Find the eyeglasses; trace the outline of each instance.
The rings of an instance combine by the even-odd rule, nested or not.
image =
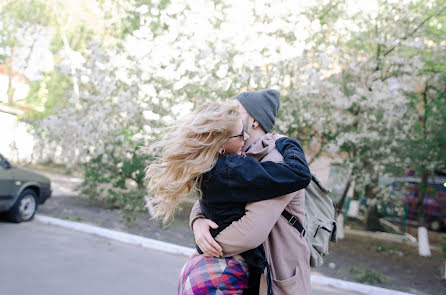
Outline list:
[[[244,130],[244,123],[242,119],[242,132],[239,134],[234,136],[230,136],[229,138],[233,138],[240,137],[244,138],[245,131]]]

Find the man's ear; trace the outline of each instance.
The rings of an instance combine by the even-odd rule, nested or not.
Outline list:
[[[254,119],[253,123],[251,125],[252,128],[255,128],[259,126],[259,123]]]

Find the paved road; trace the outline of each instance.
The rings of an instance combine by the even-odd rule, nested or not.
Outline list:
[[[176,284],[179,271],[187,258],[182,256],[176,256],[142,248],[59,227],[42,224],[36,221],[26,223],[16,224],[0,221],[0,286],[2,294],[67,295],[74,295],[105,294],[110,295],[135,294],[176,294]],[[337,290],[327,287],[313,285],[313,295],[320,295],[357,294]]]

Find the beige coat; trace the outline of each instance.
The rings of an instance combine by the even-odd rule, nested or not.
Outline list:
[[[284,295],[311,294],[310,273],[310,251],[304,237],[292,226],[288,222],[281,214],[285,208],[297,218],[305,228],[305,191],[301,190],[290,194],[267,200],[247,204],[245,216],[233,223],[219,234],[215,239],[223,248],[224,256],[233,256],[250,249],[255,248],[263,243],[268,261],[271,267],[274,295]],[[283,162],[283,158],[274,145],[276,137],[270,134],[266,134],[253,145],[247,154],[263,161]],[[195,219],[204,217],[200,211],[199,202],[197,201],[191,211],[190,220],[191,226]],[[261,279],[260,294],[266,294],[266,282],[264,274]]]

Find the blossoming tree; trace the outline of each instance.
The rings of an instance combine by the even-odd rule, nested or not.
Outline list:
[[[63,87],[47,89],[48,95],[60,96],[61,107],[35,121],[40,140],[40,158],[61,161],[70,167],[78,163],[86,163],[86,174],[90,175],[84,186],[84,193],[107,198],[143,189],[142,175],[144,162],[151,159],[139,149],[149,144],[161,134],[164,128],[202,102],[227,100],[242,91],[273,87],[281,91],[281,108],[275,130],[301,139],[310,162],[327,153],[340,155],[351,176],[348,181],[355,184],[355,193],[365,195],[369,201],[369,217],[377,216],[376,205],[390,195],[378,185],[380,177],[410,162],[408,157],[401,158],[404,141],[418,123],[408,119],[406,125],[397,124],[405,119],[412,102],[411,97],[425,81],[437,81],[442,68],[426,71],[426,65],[433,62],[444,63],[444,56],[439,53],[445,45],[439,36],[444,30],[444,0],[395,0],[358,2],[351,0],[332,1],[320,0],[306,4],[298,1],[237,1],[233,0],[211,1],[153,1],[145,5],[138,1],[108,0],[100,2],[86,1],[82,9],[66,10],[55,2],[49,3],[50,11],[59,15],[52,24],[56,32],[53,50],[56,65],[51,77],[63,77]],[[377,219],[369,218],[369,228],[377,227]],[[117,202],[123,208],[130,202],[128,198]],[[129,210],[137,209],[139,205],[132,203]],[[83,37],[73,43],[79,31]],[[101,185],[95,186],[99,178]]]

